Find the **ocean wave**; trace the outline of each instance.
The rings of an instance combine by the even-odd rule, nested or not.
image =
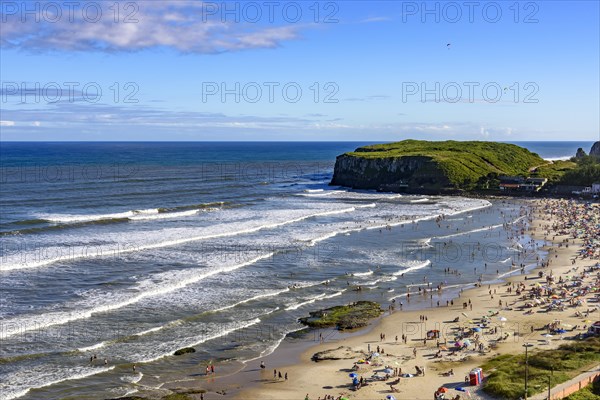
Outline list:
[[[326,293],[322,293],[307,300],[299,303],[295,303],[287,306],[285,309],[286,311],[295,310],[305,305],[313,303],[317,301],[326,297]]]
[[[423,262],[419,262],[415,261],[416,262],[409,263],[409,267],[408,265],[407,268],[394,272],[393,275],[397,276],[405,274],[412,271],[421,269],[431,265],[431,262],[428,258],[427,260]]]
[[[143,377],[143,373],[139,372],[138,372],[135,374],[122,376],[120,379],[121,381],[129,383],[134,384],[138,383]]]
[[[164,286],[155,287],[149,290],[146,286],[150,283],[155,285],[152,279],[138,284],[138,294],[133,295],[129,292],[122,297],[121,301],[111,301],[92,308],[66,312],[46,313],[42,315],[32,315],[6,320],[4,326],[11,326],[17,328],[11,331],[4,331],[0,332],[0,339],[4,339],[30,331],[68,323],[77,320],[90,318],[95,314],[114,311],[139,302],[147,298],[162,295],[173,292],[212,276],[226,272],[230,272],[246,266],[251,265],[259,261],[273,256],[275,254],[271,252],[257,257],[246,262],[225,267],[217,268],[207,271],[203,270],[198,274],[195,273],[184,279],[176,276],[168,285]]]
[[[242,323],[237,323],[230,324],[230,327],[225,329],[221,328],[217,329],[215,334],[207,336],[203,333],[202,335],[187,339],[176,344],[172,348],[165,352],[148,358],[143,358],[137,361],[140,363],[147,363],[156,361],[160,359],[171,355],[177,348],[193,347],[204,343],[230,334],[239,330],[261,323],[261,318],[256,318]]]
[[[342,214],[356,211],[357,208],[364,208],[375,207],[375,203],[366,205],[345,208],[337,210],[324,211],[305,215],[291,219],[233,231],[216,233],[170,240],[156,243],[146,244],[142,244],[138,246],[132,246],[118,250],[119,255],[130,253],[179,245],[202,240],[212,239],[235,236],[244,234],[253,233],[263,230],[278,228],[287,225],[292,224],[312,218]],[[67,262],[82,259],[98,258],[113,255],[115,251],[98,252],[90,254],[89,249],[85,246],[80,246],[80,251],[76,248],[70,249],[68,255],[50,258],[38,261],[13,263],[5,262],[0,266],[0,271],[7,271],[27,269],[43,267],[49,265],[59,262]],[[46,248],[46,253],[52,253],[51,248]],[[34,253],[34,259],[39,256],[39,251]],[[24,258],[24,254],[17,254],[18,258]]]
[[[277,296],[283,293],[289,292],[290,291],[289,287],[284,289],[270,292],[257,295],[241,301],[239,301],[233,304],[216,309],[210,312],[218,312],[233,308],[246,303],[260,299],[265,298]]]
[[[489,231],[497,229],[503,227],[503,224],[497,224],[499,225],[495,225],[479,228],[477,228],[472,230],[459,232],[452,234],[440,236],[435,236],[436,239],[443,239],[460,236],[468,235],[472,233],[480,232],[485,231]]]
[[[220,209],[224,202],[199,204],[191,206],[185,206],[169,208],[161,208],[141,210],[133,210],[120,213],[102,214],[84,214],[80,215],[64,214],[43,214],[39,215],[34,219],[17,221],[6,224],[7,226],[45,225],[0,232],[1,236],[35,233],[81,227],[92,225],[103,225],[119,223],[124,223],[132,221],[146,221],[183,218],[193,216],[197,214],[201,211],[212,211]]]
[[[86,378],[95,375],[113,370],[116,366],[112,366],[107,368],[98,368],[84,367],[76,368],[74,374],[71,368],[71,373],[65,376],[57,377],[52,375],[48,376],[48,372],[44,370],[36,371],[27,371],[27,376],[35,375],[35,386],[33,386],[22,388],[16,382],[6,383],[0,383],[0,391],[3,400],[10,400],[25,396],[30,390],[43,388],[63,382],[73,380],[77,380]]]

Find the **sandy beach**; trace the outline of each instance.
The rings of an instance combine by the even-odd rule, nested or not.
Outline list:
[[[526,214],[520,227],[505,227],[539,241],[547,240],[543,250],[548,252],[547,260],[534,260],[537,268],[523,272],[519,265],[512,265],[515,271],[492,284],[484,283],[465,291],[449,305],[441,304],[422,310],[389,312],[370,327],[366,333],[346,338],[328,337],[303,352],[297,362],[276,369],[287,374],[288,379],[275,377],[273,367],[257,368],[261,360],[255,360],[256,365],[248,365],[246,373],[255,375],[256,386],[240,392],[236,399],[336,399],[342,397],[353,399],[384,399],[391,394],[398,399],[431,399],[439,386],[454,387],[463,385],[470,370],[482,364],[484,360],[499,354],[524,352],[523,343],[532,343],[535,349],[551,349],[560,345],[564,336],[573,336],[587,331],[587,326],[600,319],[597,303],[585,303],[597,295],[591,292],[572,305],[566,303],[546,311],[553,298],[543,293],[535,301],[522,299],[533,290],[538,290],[553,279],[555,287],[577,275],[582,277],[582,285],[598,285],[597,270],[581,276],[584,270],[598,264],[598,249],[594,248],[589,236],[595,227],[587,231],[566,226],[585,216],[598,223],[599,208],[561,200],[528,200]],[[473,333],[469,335],[469,345],[459,351],[452,351],[457,333],[462,330]],[[315,353],[334,349],[337,356],[349,358],[316,362],[310,359]],[[548,325],[558,320],[567,332],[546,337]],[[352,390],[352,379],[348,375],[353,372],[369,382],[358,390]],[[488,398],[475,386],[468,386],[469,398]],[[424,340],[429,330],[439,330],[439,339]],[[387,380],[370,379],[375,374],[384,378],[386,368],[392,369]],[[453,391],[445,398],[453,398],[462,392]],[[484,326],[478,333],[472,329],[483,322]],[[370,357],[370,363],[355,363]],[[389,385],[395,381],[394,393]],[[417,375],[417,366],[424,372]],[[384,310],[389,304],[381,304]],[[380,356],[371,356],[376,351]]]

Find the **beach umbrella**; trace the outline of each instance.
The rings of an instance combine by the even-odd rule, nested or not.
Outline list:
[[[553,337],[553,335],[546,333],[547,334],[542,334],[543,337]]]
[[[476,327],[471,329],[475,332],[479,332],[482,330],[480,329],[482,328]]]
[[[471,343],[469,339],[465,339],[463,342],[463,344],[467,345],[467,346],[471,345]]]
[[[349,376],[351,378],[356,378],[358,375],[355,373],[350,373]]]
[[[508,321],[507,320],[507,318],[505,317],[499,317],[499,321],[504,322]]]
[[[386,398],[388,400],[396,400],[396,398],[392,395],[387,395]]]
[[[390,374],[394,372],[392,369],[388,368],[385,368],[383,372],[387,374]]]
[[[448,389],[444,387],[439,387],[437,391],[440,393],[445,393],[449,390]]]
[[[375,357],[379,357],[381,355],[379,353],[375,352],[371,354],[373,355],[371,356]]]
[[[468,318],[468,315],[466,313],[462,312],[461,314],[466,317]]]

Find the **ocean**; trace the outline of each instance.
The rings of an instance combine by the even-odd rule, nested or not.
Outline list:
[[[416,196],[350,190],[329,185],[336,156],[368,143],[127,143],[32,143],[0,142],[0,399],[102,399],[158,389],[167,383],[195,380],[209,361],[230,369],[273,352],[287,335],[302,328],[297,319],[316,309],[360,300],[380,301],[383,305],[404,302],[404,308],[424,308],[446,300],[479,279],[487,282],[515,272],[512,264],[536,265],[536,245],[517,231],[523,219],[520,203],[456,197]],[[579,146],[588,151],[593,142],[518,142],[545,158],[563,158],[574,154]],[[443,284],[446,289],[431,296],[418,296],[418,289]],[[172,353],[183,347],[194,347],[197,352],[176,358]]]

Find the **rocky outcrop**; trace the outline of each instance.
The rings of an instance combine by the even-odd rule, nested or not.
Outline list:
[[[575,156],[577,158],[582,158],[586,156],[586,152],[581,148],[578,148],[578,149]]]
[[[340,346],[340,347],[319,352],[315,353],[311,358],[312,360],[316,362],[328,360],[359,359],[367,356],[367,354],[361,351],[357,351],[347,346]]]
[[[178,350],[174,352],[174,355],[177,356],[196,352],[196,350],[195,349],[191,347],[186,347],[188,348],[183,348]]]
[[[398,142],[365,146],[337,157],[333,178],[331,184],[362,189],[372,189],[390,191],[408,191],[414,193],[445,193],[475,190],[486,190],[492,187],[498,187],[498,177],[503,176],[528,176],[535,167],[547,163],[540,156],[520,146],[506,143],[475,141],[426,141],[409,139]]]
[[[600,158],[600,141],[596,141],[598,142],[595,142],[590,151],[589,155],[591,156],[598,157]]]
[[[424,156],[412,156],[377,158],[366,158],[348,154],[337,156],[332,183],[332,185],[346,186],[358,189],[377,189],[385,185],[401,185],[405,184],[414,187],[433,184],[440,186],[448,185],[449,181],[437,162],[430,157]]]
[[[342,306],[337,306],[313,312],[309,312],[309,317],[300,318],[299,322],[306,325],[311,328],[320,328],[335,327],[339,330],[348,330],[355,329],[367,326],[371,319],[379,317],[383,311],[378,303],[369,301],[358,301],[358,302]]]

